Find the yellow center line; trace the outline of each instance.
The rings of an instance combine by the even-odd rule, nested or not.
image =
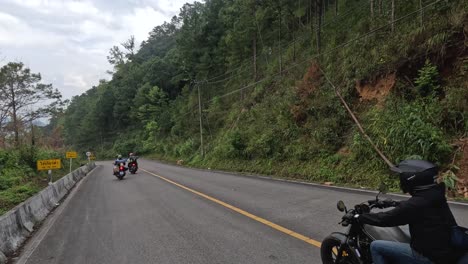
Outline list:
[[[286,228],[269,221],[263,218],[259,217],[241,209],[234,206],[212,197],[200,192],[187,187],[183,185],[161,176],[151,172],[144,169],[140,169],[142,170],[169,183],[170,183],[179,187],[209,200],[232,210],[236,212],[254,220],[286,234],[303,241],[312,245],[320,248],[321,242],[315,240]]]

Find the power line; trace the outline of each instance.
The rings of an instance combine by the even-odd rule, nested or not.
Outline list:
[[[441,1],[442,0],[437,0],[425,6],[403,16],[395,20],[377,28],[371,30],[362,35],[359,36],[339,45],[325,52],[320,54],[316,54],[306,59],[296,63],[289,67],[284,69],[280,72],[269,76],[259,80],[247,85],[241,87],[237,89],[219,96],[216,96],[216,98],[223,98],[241,91],[247,89],[260,83],[281,75],[283,73],[306,62],[308,62],[313,59],[316,59],[317,57],[329,54],[358,40],[363,39],[374,33],[383,29],[389,26],[393,23],[396,23],[401,21],[424,9],[425,9]],[[184,117],[192,112],[196,107],[194,106],[192,110],[183,115]],[[201,81],[200,84],[212,84],[206,81]],[[214,98],[207,102],[213,102]]]
[[[348,45],[351,43],[364,38],[391,25],[392,23],[396,23],[401,21],[407,18],[420,11],[438,3],[441,0],[437,0],[425,6],[403,16],[395,20],[375,29],[369,31],[364,34],[350,40],[340,45],[339,45],[332,49],[320,54],[316,54],[304,60],[294,64],[287,68],[283,69],[283,73],[306,62],[308,62],[313,59],[315,59],[321,56],[329,54],[336,50]],[[255,82],[239,88],[235,90],[222,95],[216,97],[219,99],[236,93],[249,88],[257,84],[281,75],[281,73],[277,73],[275,74],[264,78]],[[207,102],[213,102],[214,98]]]
[[[313,59],[315,59],[321,56],[329,54],[336,50],[346,46],[355,41],[363,39],[374,33],[386,28],[386,27],[390,26],[394,23],[399,22],[431,6],[432,6],[441,1],[442,0],[437,0],[420,8],[384,25],[366,32],[366,33],[352,39],[333,48],[332,49],[320,54],[316,54],[302,61],[296,63],[289,67],[284,69],[280,72],[264,78],[255,82],[242,87],[235,90],[216,97],[218,98],[222,98],[233,94],[238,92],[249,88],[257,84],[267,80],[270,78],[276,77],[289,70]],[[215,99],[212,99],[207,102],[213,101]]]
[[[274,81],[276,77],[280,76],[282,72],[283,73],[288,71],[293,68],[317,58],[321,56],[329,54],[356,41],[363,39],[374,33],[384,29],[394,23],[400,22],[423,10],[440,2],[442,0],[437,0],[428,4],[423,7],[418,9],[390,22],[379,27],[371,30],[361,35],[351,39],[323,53],[319,54],[315,54],[282,70],[281,72],[268,76],[252,83],[241,87],[237,89],[219,96],[216,96],[216,98],[223,98],[231,95],[254,86],[265,81],[269,80]],[[192,110],[182,115],[178,116],[179,120],[189,114],[193,114],[193,110],[197,107],[195,105]],[[199,82],[199,84],[207,83],[208,84],[212,84],[205,81]],[[206,102],[211,102],[215,100],[214,98]],[[79,145],[86,145],[86,143],[78,144]],[[114,139],[116,137],[108,137]]]
[[[286,69],[284,70],[290,69],[316,58],[321,56],[326,55],[336,50],[344,47],[350,44],[355,41],[363,39],[374,33],[383,29],[389,26],[391,26],[391,24],[399,22],[415,14],[416,13],[440,2],[442,0],[437,0],[419,9],[412,12],[384,25],[369,31],[366,33],[350,40],[344,43],[339,45],[332,49],[327,51],[327,52],[319,54],[316,54],[302,61],[301,61]]]
[[[356,10],[368,5],[368,1],[364,1],[363,4],[353,8],[347,12],[338,15],[333,17],[332,22],[325,23],[322,27],[322,28],[332,24],[336,24],[339,19],[344,17]],[[208,79],[207,78],[206,82],[210,82],[215,79],[219,78],[232,73],[238,70],[243,67],[247,64],[250,64],[250,61],[257,55],[251,55],[253,56],[249,56],[249,59],[247,63],[244,62],[232,70],[230,70],[230,71]],[[287,48],[293,45],[308,36],[302,36],[290,42],[285,44],[281,44],[281,48]],[[272,56],[278,54],[280,49],[279,49],[272,52],[274,53],[268,54],[263,54],[259,56],[264,56],[268,55]],[[259,28],[258,27],[258,22],[256,22],[262,43],[263,49],[264,45],[262,35]],[[223,80],[230,79],[231,78],[227,78]],[[247,67],[243,72],[248,69]],[[214,81],[217,82],[219,81]]]

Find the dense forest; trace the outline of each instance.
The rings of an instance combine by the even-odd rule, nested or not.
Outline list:
[[[102,159],[132,152],[142,155],[196,166],[259,173],[319,182],[331,182],[356,186],[374,187],[383,179],[395,184],[387,172],[386,166],[361,134],[336,95],[335,88],[339,91],[377,146],[394,162],[410,157],[430,160],[441,166],[444,179],[453,189],[463,173],[468,168],[457,166],[465,162],[462,158],[468,130],[468,59],[466,51],[468,40],[468,1],[451,1],[313,0],[207,0],[183,5],[178,15],[149,32],[149,37],[139,47],[133,38],[110,49],[108,59],[113,67],[110,81],[103,80],[83,94],[72,99],[66,110],[55,113],[49,126],[62,132],[66,144],[82,151],[92,150]]]

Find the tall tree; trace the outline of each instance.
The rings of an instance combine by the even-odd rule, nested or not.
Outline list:
[[[132,61],[135,54],[135,39],[134,35],[131,35],[129,39],[121,44],[125,49],[126,51],[125,56],[128,60]]]
[[[133,35],[128,39],[128,40],[120,44],[125,49],[123,50],[122,50],[117,46],[114,45],[109,51],[109,55],[107,57],[108,62],[112,65],[113,65],[115,71],[117,70],[124,64],[128,61],[132,61],[135,55],[135,39]],[[108,71],[109,75],[114,73],[112,71]]]
[[[60,92],[53,88],[51,84],[44,84],[40,83],[42,76],[38,73],[32,73],[29,68],[25,68],[23,63],[11,62],[0,69],[0,94],[2,94],[3,103],[9,107],[8,111],[10,116],[14,134],[14,142],[17,147],[19,143],[19,132],[21,125],[25,122],[31,121],[45,116],[56,108],[63,105]],[[51,100],[48,105],[43,103]]]
[[[316,34],[317,52],[319,54],[320,54],[321,46],[321,36],[322,18],[322,9],[323,1],[321,0],[315,0],[316,22],[317,20]]]
[[[394,32],[395,28],[395,0],[391,0],[391,31]]]

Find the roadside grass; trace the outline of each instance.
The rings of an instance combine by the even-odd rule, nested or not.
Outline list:
[[[69,173],[70,165],[69,160],[65,158],[65,154],[60,152],[48,149],[28,148],[27,150],[19,149],[0,150],[0,216],[6,212],[48,186],[49,176],[46,171],[37,171],[35,165],[37,160],[57,158],[61,159],[62,168],[57,170],[52,170],[52,181],[55,181]],[[83,162],[83,160],[74,160],[72,163],[72,170],[78,169]]]

